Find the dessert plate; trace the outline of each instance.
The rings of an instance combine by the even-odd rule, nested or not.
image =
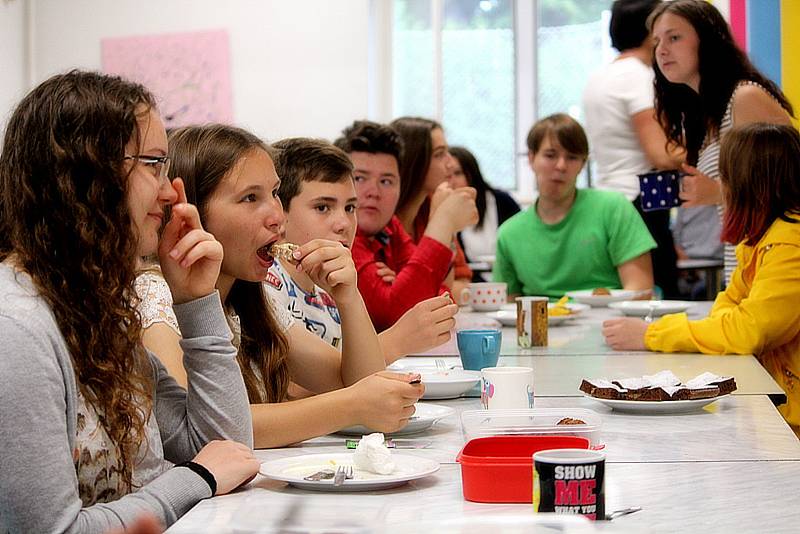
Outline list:
[[[516,304],[507,304],[497,311],[486,313],[488,317],[500,322],[503,326],[516,326]],[[548,325],[558,325],[578,317],[581,313],[590,308],[588,305],[579,303],[568,303],[564,305],[573,313],[566,315],[548,315]],[[553,302],[548,307],[553,308]]]
[[[593,289],[586,290],[570,291],[565,294],[578,303],[586,304],[592,307],[606,307],[612,302],[631,300],[636,297],[639,292],[633,290],[613,289],[609,290],[611,295],[592,295]]]
[[[383,433],[387,436],[400,436],[425,431],[442,418],[452,415],[454,413],[454,409],[447,406],[423,403],[415,403],[416,410],[415,413],[409,420],[408,424],[403,428],[395,432],[389,433]],[[337,433],[347,435],[358,435],[358,436],[370,434],[376,431],[361,425],[357,425],[339,430]]]
[[[695,412],[710,404],[729,395],[723,395],[710,398],[687,400],[645,401],[626,400],[606,399],[585,395],[585,397],[603,404],[616,411],[628,413],[645,414],[673,414]]]
[[[480,371],[463,370],[460,364],[451,366],[443,371],[437,369],[434,362],[408,363],[397,361],[387,367],[387,370],[406,373],[419,373],[425,386],[425,392],[422,399],[429,400],[437,400],[458,398],[464,393],[470,390],[481,378]]]
[[[609,308],[617,310],[627,316],[632,316],[645,317],[651,314],[652,309],[652,316],[658,317],[663,315],[683,312],[695,305],[695,302],[675,300],[654,300],[648,301],[642,300],[634,301],[628,301],[612,302],[608,304]]]
[[[419,370],[425,389],[422,399],[447,399],[458,398],[464,393],[470,390],[480,379],[481,375],[480,371],[475,371],[459,369],[444,370],[446,371]]]
[[[259,473],[269,478],[286,482],[293,486],[304,489],[322,491],[366,491],[391,488],[402,485],[410,481],[428,476],[439,470],[441,464],[431,459],[410,455],[392,454],[391,459],[397,465],[393,473],[386,475],[377,474],[355,468],[353,478],[345,480],[341,486],[334,486],[334,479],[316,480],[305,480],[306,477],[324,469],[336,470],[339,465],[353,466],[353,453],[340,453],[338,454],[313,454],[282,458],[262,463]]]

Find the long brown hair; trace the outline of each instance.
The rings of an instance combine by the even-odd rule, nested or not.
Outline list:
[[[725,213],[721,238],[726,242],[737,244],[742,241],[751,246],[758,242],[777,219],[793,222],[786,214],[800,214],[800,134],[791,126],[755,123],[740,127],[733,128],[723,139],[720,151],[720,173],[725,195]]]
[[[43,299],[47,302],[69,350],[79,390],[95,411],[118,453],[120,476],[130,489],[135,458],[152,405],[152,368],[147,363],[141,343],[141,326],[134,289],[137,244],[127,203],[129,176],[122,165],[126,146],[130,140],[141,142],[136,119],[154,107],[153,97],[143,86],[115,77],[89,72],[73,71],[51,77],[25,96],[14,111],[7,126],[0,163],[0,259],[11,258],[18,268],[29,274]]]
[[[434,129],[443,129],[441,125],[435,121],[428,119],[416,117],[403,117],[393,120],[389,125],[402,137],[403,147],[402,157],[399,161],[400,179],[400,193],[395,213],[400,212],[422,189],[431,161],[433,150],[431,134]]]
[[[287,359],[288,343],[277,323],[261,282],[235,280],[225,304],[231,306],[240,319],[241,329],[241,343],[237,356],[251,404],[285,401],[289,382],[289,375]],[[169,150],[172,161],[170,172],[171,177],[182,177],[186,186],[187,200],[196,205],[205,224],[209,201],[222,181],[251,150],[263,150],[271,155],[272,149],[256,136],[242,129],[227,125],[211,124],[203,126],[191,126],[172,131],[169,136]],[[266,398],[262,394],[261,385],[266,393]]]
[[[665,13],[671,13],[685,19],[695,30],[699,38],[698,63],[700,78],[699,93],[684,84],[674,84],[668,81],[658,66],[654,49],[653,66],[655,73],[655,112],[666,133],[669,141],[687,149],[687,162],[693,165],[697,163],[699,152],[707,132],[713,135],[718,132],[729,101],[737,85],[744,80],[756,82],[772,95],[789,114],[793,116],[793,108],[779,88],[755,68],[746,55],[735,43],[728,25],[720,13],[711,3],[704,0],[675,0],[661,3],[650,15],[646,24],[651,31],[657,19]]]

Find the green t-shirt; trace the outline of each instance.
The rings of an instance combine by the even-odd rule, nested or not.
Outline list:
[[[535,205],[507,220],[498,230],[496,257],[493,272],[494,281],[508,283],[508,294],[537,295],[559,297],[568,291],[601,287],[620,288],[621,283],[617,270],[618,266],[656,247],[655,243],[642,219],[632,204],[621,193],[591,189],[579,189],[571,210],[563,220],[553,225],[544,224],[536,212]]]

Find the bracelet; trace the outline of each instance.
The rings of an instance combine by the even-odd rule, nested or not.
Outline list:
[[[193,461],[188,461],[176,465],[175,467],[184,467],[189,469],[201,477],[208,485],[211,491],[211,497],[215,496],[217,491],[217,483],[213,474],[203,466]]]

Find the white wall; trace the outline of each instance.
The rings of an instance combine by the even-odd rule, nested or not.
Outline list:
[[[22,0],[0,0],[0,136],[4,131],[6,122],[16,102],[23,96],[27,89],[25,55],[25,7]]]
[[[299,135],[333,138],[352,120],[367,117],[369,0],[215,0],[27,0],[33,3],[33,79],[37,83],[55,73],[72,68],[101,69],[100,39],[104,38],[214,29],[227,29],[230,39],[234,117],[237,123],[270,140]],[[12,0],[12,4],[4,9],[19,9],[19,0]],[[3,41],[6,32],[0,31]]]

